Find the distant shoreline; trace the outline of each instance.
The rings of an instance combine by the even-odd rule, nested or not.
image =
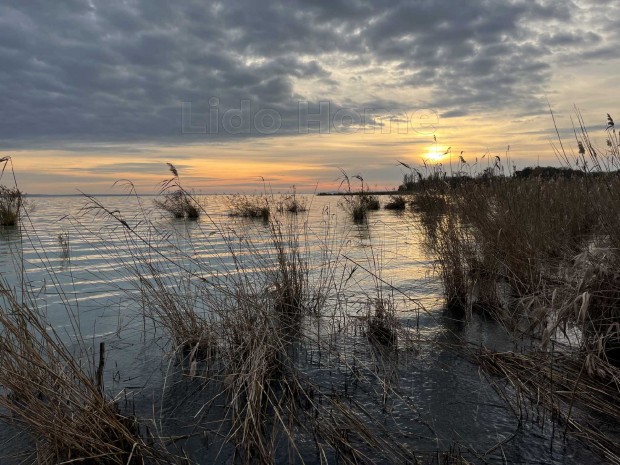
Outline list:
[[[411,194],[414,192],[412,191],[384,190],[386,191],[364,191],[363,193],[358,191],[350,192],[343,191],[331,192],[320,192],[315,195],[320,196],[331,196],[354,195],[363,195],[361,194],[370,195],[377,195],[381,196],[386,195],[402,195]]]
[[[95,194],[82,194],[78,193],[74,194],[31,194],[25,193],[24,197],[37,198],[60,197],[83,197],[87,196],[98,197],[125,197],[132,194],[93,193]],[[362,192],[352,192],[338,191],[336,192],[320,192],[315,194],[311,193],[297,193],[303,195],[330,196],[355,195],[360,195]],[[385,195],[404,195],[414,193],[411,191],[401,191],[393,190],[391,191],[365,191],[363,194],[384,196]],[[198,195],[234,195],[236,194],[216,193],[207,193],[203,194],[195,194]],[[150,194],[139,194],[140,197],[156,197],[160,194]],[[286,194],[286,192],[278,193],[279,194]],[[250,196],[255,194],[246,194]]]

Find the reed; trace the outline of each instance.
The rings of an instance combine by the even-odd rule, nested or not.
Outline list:
[[[211,426],[198,422],[192,428],[218,437],[218,448],[231,452],[234,462],[244,464],[307,460],[310,446],[316,448],[317,460],[336,459],[344,463],[384,461],[388,463],[424,463],[407,444],[407,435],[395,426],[387,435],[380,416],[368,419],[368,408],[349,401],[349,388],[369,393],[371,399],[398,396],[396,382],[378,381],[382,375],[376,371],[394,372],[381,362],[380,369],[360,361],[337,341],[341,335],[371,344],[387,354],[395,354],[401,337],[392,295],[365,289],[374,296],[363,303],[349,302],[347,288],[358,265],[351,265],[342,250],[349,241],[345,238],[336,241],[327,213],[323,231],[313,231],[295,215],[272,215],[267,225],[256,225],[252,235],[226,230],[208,216],[197,228],[208,227],[199,241],[204,248],[217,235],[217,250],[227,252],[215,259],[220,272],[214,273],[212,259],[198,259],[179,250],[171,250],[165,233],[156,230],[140,233],[130,228],[124,230],[131,236],[149,237],[148,252],[140,253],[132,246],[135,261],[132,268],[140,293],[139,300],[157,327],[164,327],[175,357],[183,367],[187,377],[212,387],[216,393],[202,405],[201,412],[217,409],[216,404],[223,402],[225,407],[214,431]],[[161,260],[149,260],[150,256],[163,248],[155,238],[161,236],[168,249]],[[368,313],[364,333],[359,333],[358,311]],[[343,377],[344,389],[326,374],[334,372]],[[319,357],[318,369],[315,361],[308,364],[308,357]],[[109,215],[113,221],[122,221],[117,216]],[[326,375],[317,378],[317,370]]]
[[[312,231],[301,216],[274,213],[266,224],[244,223],[253,231],[237,231],[217,222],[205,212],[204,219],[192,229],[191,244],[175,245],[169,233],[142,219],[137,227],[111,209],[104,211],[130,241],[127,248],[135,261],[130,264],[140,294],[135,297],[163,342],[169,342],[171,365],[178,366],[183,375],[173,389],[184,386],[213,391],[189,417],[193,433],[215,442],[211,447],[229,456],[232,463],[275,463],[308,461],[309,449],[316,448],[316,461],[352,463],[466,463],[459,453],[439,453],[429,457],[413,450],[410,431],[404,431],[390,416],[391,401],[423,423],[423,418],[398,385],[398,360],[407,356],[408,331],[402,330],[393,294],[397,290],[380,278],[381,260],[366,248],[368,265],[342,251],[351,241],[335,244],[328,231]],[[437,251],[445,250],[445,269],[457,268],[461,271],[444,277],[458,299],[463,297],[465,310],[473,305],[468,294],[482,278],[473,276],[488,265],[481,261],[474,239],[473,226],[464,224],[463,217],[445,214],[458,206],[458,199],[447,191],[432,192],[428,222],[435,222]],[[360,352],[372,353],[371,362],[360,360]],[[436,436],[429,424],[429,436]],[[207,412],[216,412],[206,421]]]
[[[216,442],[217,460],[243,464],[308,462],[308,456],[320,463],[467,463],[458,449],[425,454],[412,448],[412,430],[401,426],[403,416],[425,425],[425,416],[410,398],[408,388],[400,390],[398,361],[408,356],[410,332],[404,330],[394,297],[396,288],[381,278],[381,259],[365,247],[367,264],[346,252],[350,238],[336,240],[326,215],[318,232],[311,229],[302,216],[278,214],[272,196],[260,200],[272,213],[266,223],[243,223],[254,231],[239,231],[217,222],[204,210],[187,243],[176,244],[169,233],[150,221],[145,211],[135,223],[91,198],[93,210],[113,223],[103,234],[116,230],[126,241],[131,259],[118,263],[131,271],[136,289],[126,291],[153,326],[153,337],[168,346],[171,366],[178,368],[182,378],[171,389],[192,387],[194,391],[215,391],[183,420],[193,436]],[[8,389],[3,402],[23,428],[38,440],[40,463],[76,462],[97,463],[168,463],[178,459],[167,453],[161,439],[147,435],[140,421],[120,411],[117,404],[106,396],[102,380],[103,364],[89,367],[68,351],[40,313],[2,291],[7,300],[0,321],[0,384]],[[477,184],[439,185],[418,194],[416,215],[429,226],[429,245],[437,254],[452,305],[468,311],[473,305],[472,294],[479,293],[478,301],[493,291],[480,286],[483,279],[491,283],[510,275],[489,252],[499,249],[484,245],[481,225],[492,223],[485,231],[495,231],[496,223],[463,213],[462,193],[473,190]],[[540,359],[486,363],[482,354],[478,362],[492,374],[496,365],[515,367],[524,374],[543,364]],[[603,357],[591,358],[584,366],[589,376],[615,380]],[[180,406],[173,405],[163,409],[160,424]],[[547,381],[531,385],[520,379],[532,394]],[[430,423],[426,435],[440,442]],[[398,404],[398,415],[391,416],[391,403]],[[608,265],[600,259],[601,269],[593,273],[599,276]],[[184,457],[185,462],[206,460],[202,457]],[[371,361],[359,357],[362,352],[372,353]],[[406,312],[416,300],[408,295]],[[483,273],[486,269],[496,273],[490,278]],[[566,382],[580,384],[579,376]],[[111,255],[118,243],[104,252]],[[594,380],[585,392],[594,390]],[[602,403],[592,402],[600,411]]]
[[[68,232],[65,231],[58,234],[57,239],[58,245],[60,248],[60,256],[64,259],[68,259],[70,255],[70,249],[69,236]]]
[[[199,305],[199,289],[192,285],[191,281],[180,276],[172,278],[160,269],[156,268],[152,263],[143,262],[133,270],[138,284],[139,293],[139,302],[147,316],[171,335],[174,352],[180,354],[182,358],[187,358],[190,363],[197,359],[207,359],[217,351],[217,341],[214,336],[213,323],[204,309],[201,311]]]
[[[466,319],[476,307],[491,314],[508,329],[538,339],[540,352],[521,353],[495,353],[484,349],[477,357],[478,362],[492,374],[504,378],[513,391],[501,390],[520,417],[530,415],[540,405],[569,432],[584,440],[612,462],[617,462],[620,451],[607,432],[593,426],[584,411],[605,415],[616,422],[620,395],[618,368],[620,364],[620,279],[617,270],[620,264],[619,241],[620,213],[619,138],[612,118],[608,115],[603,150],[591,139],[579,112],[575,132],[577,140],[573,151],[558,150],[558,158],[566,162],[565,168],[530,168],[505,176],[497,156],[495,169],[456,180],[434,174],[430,182],[417,181],[415,201],[417,218],[438,264],[449,306],[454,301],[470,310],[462,313]],[[525,398],[536,406],[527,414]]]
[[[0,185],[0,226],[14,226],[18,223],[23,205],[23,196],[20,190],[16,187],[11,188],[6,186]]]
[[[435,172],[428,183],[423,177],[416,184],[418,190],[414,202],[423,230],[438,261],[450,303],[452,295],[467,296],[457,299],[493,311],[511,328],[523,323],[541,328],[547,325],[545,312],[529,311],[538,305],[518,305],[524,299],[531,304],[530,296],[537,296],[541,305],[549,309],[552,293],[557,310],[560,297],[569,295],[568,288],[575,287],[576,278],[571,261],[594,244],[609,246],[615,237],[620,200],[616,193],[620,180],[614,171],[585,171],[587,153],[585,147],[589,147],[591,159],[600,166],[610,166],[616,157],[614,151],[604,154],[594,152],[594,145],[584,128],[578,148],[581,154],[577,159],[578,169],[533,169],[516,172],[510,177],[502,175],[499,156],[492,171],[486,170],[476,176],[458,176],[458,182]],[[593,308],[614,307],[613,277],[599,273],[600,282],[596,285],[586,278],[594,295],[601,296]],[[597,320],[611,323],[609,311],[600,310]],[[611,140],[617,137],[608,126],[608,146],[615,147]],[[562,324],[570,322],[567,311],[560,312]],[[579,296],[574,294],[560,306],[565,308]],[[585,333],[601,333],[594,323]],[[567,281],[567,272],[573,275]]]
[[[386,296],[379,295],[378,297],[369,300],[367,304],[367,337],[373,342],[390,347],[397,345],[398,329],[398,321],[396,317],[396,311],[393,296],[384,297]]]
[[[0,226],[15,226],[19,221],[25,203],[22,192],[18,189],[11,156],[0,157],[1,170],[0,175],[0,181],[7,170],[12,176],[12,181],[15,187],[9,187],[5,185],[0,185]]]
[[[341,170],[342,175],[340,187],[345,189],[342,198],[341,206],[347,211],[354,221],[359,222],[367,220],[368,211],[375,211],[380,209],[380,203],[378,197],[370,193],[367,186],[362,176],[358,175],[352,176],[360,182],[359,191],[353,190],[351,180],[345,171]]]
[[[160,193],[160,198],[153,200],[156,207],[170,214],[175,218],[179,219],[186,218],[190,220],[198,220],[201,214],[201,208],[196,201],[193,195],[187,191],[182,187],[178,171],[174,165],[168,163],[169,169],[173,176],[172,178],[162,182]]]
[[[237,217],[252,218],[260,219],[266,221],[270,218],[272,209],[268,197],[260,195],[254,196],[238,194],[236,195],[228,196],[227,199],[229,206],[229,215]]]
[[[40,465],[77,462],[107,465],[118,464],[140,464],[150,461],[154,463],[175,463],[175,458],[151,441],[143,438],[142,427],[135,417],[122,413],[115,400],[108,398],[104,393],[101,373],[103,369],[104,355],[100,353],[100,364],[96,372],[85,367],[84,362],[73,355],[39,312],[29,304],[17,300],[16,295],[3,284],[1,290],[0,329],[0,408],[10,413],[9,420],[33,438],[36,450],[35,461]]]
[[[293,192],[289,194],[285,194],[283,197],[278,200],[276,210],[280,213],[286,212],[294,214],[305,212],[307,211],[307,204],[306,200],[298,196],[294,187],[293,188]]]
[[[388,210],[405,210],[408,202],[408,198],[403,195],[390,195],[390,200],[385,204],[384,208]]]
[[[594,412],[605,417],[608,421],[616,424],[620,421],[618,387],[620,383],[620,370],[591,355],[583,356],[563,352],[557,353],[538,353],[522,354],[510,352],[500,354],[482,348],[476,356],[479,363],[491,373],[503,379],[505,383],[495,382],[494,386],[510,404],[523,421],[529,420],[543,424],[547,421],[560,423],[564,434],[569,433],[600,452],[611,463],[617,463],[620,459],[620,447],[611,433],[605,429],[599,429],[584,416],[576,413],[578,409]]]
[[[428,192],[417,195],[415,202],[421,226],[437,259],[449,301],[451,295],[469,296],[460,301],[476,301],[479,306],[506,310],[510,299],[521,299],[533,295],[550,295],[554,289],[569,285],[566,273],[570,272],[572,259],[609,235],[601,235],[609,214],[600,215],[600,208],[592,205],[597,202],[610,205],[611,201],[608,187],[617,183],[615,179],[601,178],[541,179],[499,178],[490,182],[474,182],[448,189],[441,196]],[[505,315],[511,326],[532,317],[523,306],[513,306]],[[614,280],[599,274],[600,278],[609,284]]]
[[[271,242],[275,252],[277,261],[275,267],[267,271],[268,279],[271,284],[269,289],[274,301],[275,309],[278,313],[290,316],[298,316],[305,312],[305,308],[309,300],[309,281],[307,262],[302,256],[299,240],[299,235],[293,229],[293,224],[289,223],[288,227],[283,225],[281,221],[275,219],[270,224]]]

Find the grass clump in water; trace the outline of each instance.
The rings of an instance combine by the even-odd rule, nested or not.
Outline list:
[[[179,190],[174,192],[166,192],[162,194],[163,199],[158,199],[154,201],[155,205],[160,209],[170,214],[175,218],[180,219],[185,218],[195,220],[200,217],[200,211],[198,207],[194,205],[189,196],[186,192]]]
[[[278,203],[277,210],[280,213],[286,212],[294,214],[303,212],[307,211],[307,205],[306,200],[297,196],[294,186],[293,188],[293,193],[285,195]]]
[[[282,222],[275,220],[270,223],[272,244],[276,254],[276,266],[268,272],[271,285],[270,289],[277,313],[289,317],[299,317],[304,313],[309,296],[309,286],[307,262],[302,258],[298,235],[292,229],[292,224],[285,230]]]
[[[14,187],[9,187],[5,185],[0,185],[0,226],[13,226],[18,223],[22,209],[24,206],[24,201],[22,192],[18,189],[15,175],[13,171],[12,158],[7,156],[0,158],[0,164],[2,164],[2,169],[0,175],[0,180],[5,172],[8,163],[10,167],[15,185]]]
[[[390,200],[385,204],[384,208],[388,210],[405,210],[407,205],[408,200],[406,196],[402,195],[390,195]]]
[[[16,187],[0,186],[0,226],[13,226],[17,224],[19,220],[21,211],[23,207],[23,193]]]
[[[269,220],[271,213],[271,207],[269,199],[265,196],[261,195],[254,196],[239,194],[236,195],[228,196],[229,212],[230,216],[261,219],[265,221]]]
[[[346,189],[343,195],[341,204],[345,210],[349,213],[354,221],[358,222],[367,220],[368,211],[375,211],[380,209],[380,203],[378,197],[372,194],[368,191],[368,187],[364,183],[364,178],[360,175],[352,176],[361,182],[360,191],[353,191],[351,184],[351,180],[344,170],[341,170],[342,176],[341,187],[344,185]]]
[[[154,203],[158,208],[170,214],[175,218],[179,219],[186,218],[191,220],[195,220],[199,219],[201,213],[201,209],[192,195],[181,186],[179,175],[175,165],[168,163],[169,168],[174,177],[162,183],[162,188],[160,192],[160,198],[155,200]]]
[[[367,304],[367,320],[368,324],[367,329],[367,336],[371,342],[375,342],[388,347],[394,346],[397,341],[397,331],[398,321],[395,315],[396,311],[393,296],[385,297],[380,295],[377,297],[369,300]]]

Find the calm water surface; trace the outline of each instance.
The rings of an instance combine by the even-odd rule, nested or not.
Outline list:
[[[475,319],[465,326],[443,315],[440,283],[424,248],[412,213],[372,212],[366,224],[353,224],[338,206],[339,197],[307,197],[311,210],[295,220],[306,233],[303,245],[309,257],[319,261],[324,250],[319,243],[328,236],[332,249],[343,251],[342,265],[358,268],[346,287],[352,313],[359,312],[362,303],[378,284],[395,298],[399,320],[412,335],[413,345],[400,347],[396,358],[388,365],[367,342],[361,330],[329,335],[346,363],[359,363],[364,382],[349,384],[345,370],[325,370],[325,355],[302,343],[297,349],[300,371],[325,389],[343,389],[388,429],[399,429],[411,449],[422,452],[445,450],[457,444],[471,463],[566,464],[601,463],[581,442],[554,437],[551,425],[520,424],[480,371],[464,357],[459,349],[471,342],[493,348],[510,350],[515,346],[501,328],[494,323]],[[82,197],[32,198],[28,217],[21,227],[0,230],[0,274],[19,293],[23,288],[47,315],[49,322],[75,352],[107,342],[106,388],[110,395],[121,394],[141,418],[155,418],[165,434],[186,434],[196,422],[194,417],[212,394],[198,380],[182,377],[162,330],[142,316],[135,279],[130,270],[140,253],[169,274],[179,273],[178,263],[191,269],[199,261],[201,275],[224,273],[231,270],[230,243],[221,236],[250,238],[258,247],[268,236],[264,223],[229,217],[223,196],[204,196],[208,216],[196,222],[172,220],[152,210],[152,198],[99,197],[99,201],[110,213],[120,214],[142,237],[128,237],[120,224]],[[207,435],[177,444],[199,463],[228,462],[232,452]],[[11,455],[32,449],[31,442],[8,426],[0,427],[0,439],[5,444],[0,463],[20,463]],[[376,400],[382,382],[388,382],[401,395],[385,404]],[[317,462],[310,444],[302,454],[308,463]],[[238,255],[252,256],[238,240]],[[61,245],[59,235],[68,240],[68,250]],[[158,233],[147,227],[147,220],[153,221]],[[217,408],[209,414],[213,419],[218,416]]]

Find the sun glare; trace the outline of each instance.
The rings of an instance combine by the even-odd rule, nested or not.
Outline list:
[[[440,162],[445,159],[448,155],[448,151],[447,147],[433,145],[428,147],[424,155],[423,156],[425,160],[435,163]]]

